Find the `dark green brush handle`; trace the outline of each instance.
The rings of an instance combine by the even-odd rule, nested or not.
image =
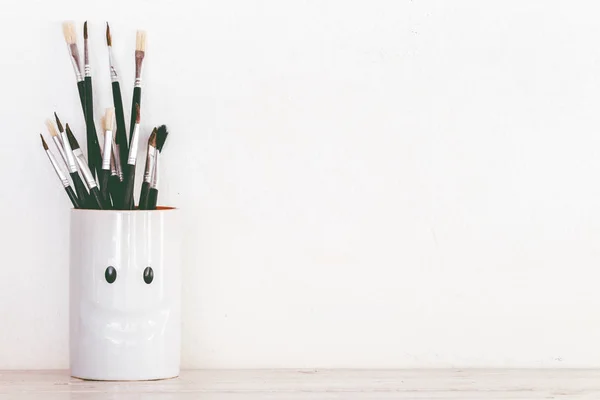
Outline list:
[[[118,176],[116,175],[111,175],[109,179],[109,184],[108,184],[111,200],[112,198],[112,205],[114,209],[120,209],[121,207],[122,196],[123,196],[121,188],[122,184]]]
[[[99,209],[101,210],[105,209],[103,201],[102,196],[98,187],[94,187],[90,189],[90,206],[95,209]]]
[[[106,208],[110,209],[109,184],[110,170],[105,170],[101,169],[99,173],[99,182],[100,190],[102,197],[103,203]]]
[[[133,196],[135,177],[135,165],[126,164],[124,171],[123,192],[124,190],[122,205],[123,209],[134,209],[134,201]]]
[[[77,195],[78,200],[81,207],[86,207],[87,204],[88,194],[84,184],[79,175],[77,172],[72,172],[74,173],[70,173]]]
[[[93,174],[95,171],[98,176],[100,175],[102,158],[93,117],[93,96],[92,81],[91,77],[85,77],[85,111],[86,131],[88,155],[88,165]]]
[[[119,146],[119,150],[121,163],[121,167],[124,168],[125,164],[127,163],[129,144],[127,137],[126,127],[121,94],[120,85],[118,81],[112,83],[113,103],[114,103],[116,124],[116,142]]]
[[[134,87],[132,102],[131,120],[129,134],[129,147],[131,147],[131,143],[132,135],[134,127],[136,120],[136,103],[141,109],[141,87]]]
[[[148,197],[148,205],[147,209],[150,210],[155,210],[157,206],[157,203],[158,191],[156,188],[152,188],[149,190]]]
[[[72,203],[74,208],[78,209],[81,208],[79,204],[78,200],[71,186],[67,186],[66,185],[65,190]]]
[[[78,81],[77,85],[78,87],[79,96],[82,108],[82,110],[84,114],[84,119],[85,117],[85,84],[83,80],[82,81]]]
[[[141,210],[145,210],[148,209],[148,196],[150,188],[150,183],[144,181],[142,184],[140,195],[138,208]]]

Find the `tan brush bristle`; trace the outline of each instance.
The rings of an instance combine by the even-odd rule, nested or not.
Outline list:
[[[76,37],[75,26],[73,22],[67,21],[69,22],[64,22],[62,26],[63,30],[63,34],[65,39],[68,44],[72,44],[76,43]]]
[[[140,122],[140,108],[138,103],[136,103],[136,124],[139,124]]]
[[[59,135],[58,134],[57,130],[53,122],[49,119],[48,118],[45,122],[48,130],[52,137]]]
[[[157,130],[158,129],[154,128],[149,138],[148,143],[149,146],[157,148],[156,147],[156,142]]]
[[[107,108],[105,114],[103,124],[105,131],[111,131],[113,130],[114,112],[114,108]]]
[[[110,28],[108,23],[107,21],[106,28],[106,38],[107,46],[112,46],[112,39],[110,31]]]
[[[146,44],[146,32],[141,30],[138,30],[136,34],[136,51],[140,51],[145,52]]]

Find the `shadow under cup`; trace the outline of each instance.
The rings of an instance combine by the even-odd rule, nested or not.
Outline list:
[[[169,378],[179,376],[181,323],[181,234],[178,209],[160,207],[156,210],[93,210],[75,209],[71,210],[70,251],[70,367],[72,376],[92,380],[148,380]]]

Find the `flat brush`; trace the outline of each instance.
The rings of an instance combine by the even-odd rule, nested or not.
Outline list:
[[[66,192],[72,203],[74,208],[81,208],[78,199],[73,190],[66,175],[62,171],[53,155],[49,149],[41,133],[40,135],[43,147],[52,165]]]
[[[85,94],[84,79],[82,74],[80,57],[76,40],[76,32],[74,22],[64,22],[62,26],[63,30],[63,34],[68,47],[69,54],[77,81],[79,96],[83,112],[85,113]]]
[[[107,42],[111,78],[112,84],[113,104],[115,109],[116,127],[116,134],[114,142],[120,156],[119,159],[125,161],[128,156],[128,143],[123,106],[119,78],[115,64],[114,58],[112,52],[112,38],[109,25],[107,22],[106,33],[106,44]],[[119,169],[124,165],[118,165]]]
[[[89,60],[88,27],[87,20],[84,24],[84,64],[85,76],[84,80],[85,90],[85,111],[86,133],[87,141],[88,163],[90,170],[100,175],[102,158],[93,116],[93,93],[91,69]]]
[[[160,155],[169,133],[165,125],[160,125],[157,130],[156,141],[156,147],[157,151],[155,156],[154,165],[154,169],[151,180],[147,203],[147,209],[152,210],[156,209],[157,203],[158,192],[159,174],[159,163]]]
[[[145,166],[144,178],[141,189],[138,208],[142,210],[146,210],[148,206],[148,195],[150,187],[152,181],[152,177],[154,170],[155,159],[156,149],[156,140],[157,130],[158,129],[154,128],[149,138],[148,142],[146,159]]]
[[[79,205],[84,208],[88,201],[88,192],[78,172],[77,164],[70,145],[69,141],[61,123],[61,122],[56,113],[54,113],[61,139],[64,148],[67,166],[79,201]],[[46,121],[46,125],[48,130],[52,136],[56,136],[56,129],[52,121],[48,119]]]
[[[132,134],[135,123],[136,107],[140,107],[141,101],[141,80],[142,66],[145,54],[146,42],[146,31],[137,31],[136,36],[135,66],[135,79],[132,103],[129,145],[131,145],[133,134]]]
[[[73,154],[90,190],[90,197],[89,204],[92,208],[99,209],[104,209],[102,196],[92,173],[87,163],[84,155],[76,139],[71,131],[68,122],[66,125],[66,131],[69,143],[72,149]]]
[[[101,169],[98,176],[101,193],[103,197],[104,203],[108,208],[110,206],[109,189],[109,178],[111,174],[112,144],[113,132],[114,108],[107,108],[105,115],[103,118],[104,138],[104,144],[103,148]]]
[[[124,209],[134,209],[134,203],[133,194],[135,178],[135,170],[137,158],[139,135],[140,113],[139,105],[136,104],[135,111],[135,122],[131,132],[129,152],[127,163],[124,169],[124,184],[123,189],[124,193],[122,205]]]

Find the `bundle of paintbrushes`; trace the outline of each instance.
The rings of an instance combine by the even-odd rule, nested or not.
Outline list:
[[[141,75],[146,45],[146,33],[138,30],[136,37],[135,62],[135,79],[132,100],[131,122],[129,136],[126,129],[119,77],[112,52],[112,39],[108,23],[106,27],[106,41],[108,52],[109,68],[112,84],[113,105],[102,112],[100,132],[102,136],[98,136],[94,119],[93,89],[89,54],[88,23],[84,23],[83,31],[84,47],[84,67],[82,75],[81,60],[77,43],[77,36],[74,23],[66,22],[63,26],[63,32],[68,48],[68,54],[76,76],[78,92],[84,118],[87,149],[87,159],[68,123],[63,126],[57,114],[54,112],[55,121],[48,119],[45,123],[60,156],[60,161],[56,158],[42,135],[42,145],[74,208],[95,209],[113,209],[130,210],[136,208],[134,191],[136,166],[141,138],[140,126],[141,116]],[[156,210],[158,193],[159,158],[168,134],[166,126],[162,125],[152,130],[147,143],[145,166],[138,208],[142,210]]]

